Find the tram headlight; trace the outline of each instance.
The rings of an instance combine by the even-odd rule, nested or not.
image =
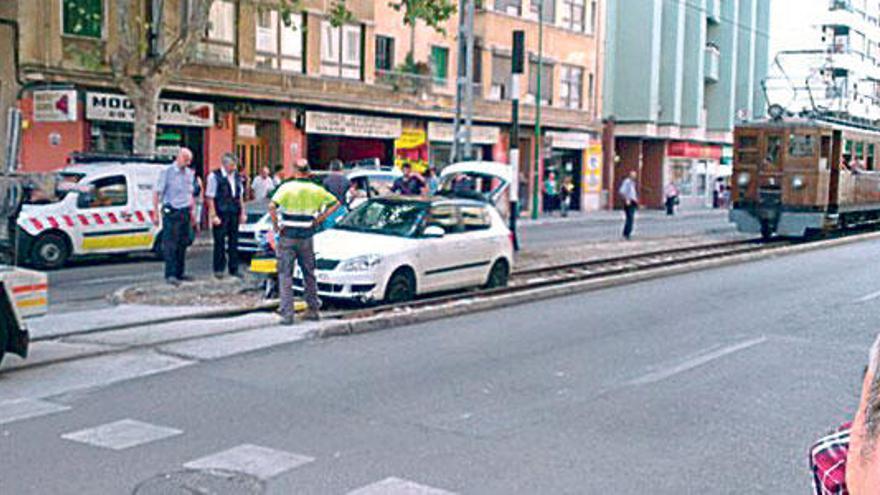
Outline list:
[[[798,190],[802,189],[805,185],[804,177],[799,175],[796,175],[792,178],[791,185],[794,190]]]
[[[748,186],[751,180],[751,175],[747,172],[741,172],[737,177],[737,183],[739,187],[744,188]]]

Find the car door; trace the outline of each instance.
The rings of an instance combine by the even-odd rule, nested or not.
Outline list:
[[[462,230],[458,244],[458,250],[462,257],[461,262],[462,267],[460,272],[463,283],[469,286],[477,286],[482,285],[486,282],[490,268],[496,254],[496,234],[492,229],[492,219],[486,205],[476,204],[461,205],[459,212],[462,226]]]
[[[425,226],[438,226],[444,229],[445,235],[437,238],[419,237],[417,256],[419,262],[417,288],[419,293],[447,290],[460,286],[459,280],[460,274],[456,272],[457,259],[460,253],[456,252],[460,241],[461,227],[457,206],[449,203],[431,205]]]
[[[81,224],[85,226],[83,233],[79,241],[78,251],[84,253],[105,253],[122,252],[151,248],[152,236],[149,225],[136,225],[131,222],[132,206],[135,192],[131,186],[131,182],[128,174],[114,174],[94,179],[87,183],[87,191],[78,194],[76,208],[76,215]]]

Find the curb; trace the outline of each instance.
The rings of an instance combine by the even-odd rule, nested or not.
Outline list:
[[[590,280],[571,282],[558,285],[480,299],[465,299],[440,306],[383,315],[372,316],[352,321],[345,325],[332,326],[321,330],[318,335],[321,338],[351,335],[434,321],[440,319],[459,316],[570,295],[594,291],[714,268],[718,268],[777,257],[797,254],[862,242],[880,239],[880,232],[873,233],[790,246],[771,250],[734,255],[720,259],[703,260],[672,267],[666,267]]]

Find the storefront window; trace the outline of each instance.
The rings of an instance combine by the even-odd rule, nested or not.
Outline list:
[[[67,35],[80,36],[94,38],[103,38],[104,4],[104,0],[62,0],[63,34]]]

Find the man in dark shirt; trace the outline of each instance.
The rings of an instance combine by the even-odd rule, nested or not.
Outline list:
[[[396,179],[391,190],[395,193],[403,195],[410,195],[414,196],[421,195],[425,187],[424,181],[419,175],[412,172],[411,165],[407,164],[402,165],[403,176]]]
[[[343,172],[343,164],[341,160],[336,159],[331,161],[329,166],[330,172],[324,179],[322,184],[324,188],[334,195],[340,204],[346,205],[346,195],[351,185],[350,181]]]

